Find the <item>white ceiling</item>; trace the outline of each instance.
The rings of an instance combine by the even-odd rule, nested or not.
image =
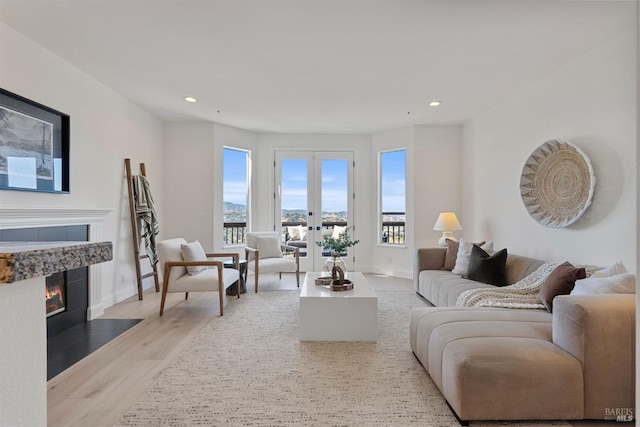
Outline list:
[[[368,133],[415,124],[460,123],[573,60],[616,33],[636,24],[636,1],[452,0],[31,0],[0,0],[0,20],[165,121],[214,121],[254,131],[316,133]],[[435,99],[443,101],[439,108],[428,107],[428,102]],[[182,99],[189,94],[199,100],[191,105]]]

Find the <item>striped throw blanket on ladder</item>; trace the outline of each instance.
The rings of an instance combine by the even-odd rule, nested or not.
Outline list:
[[[159,232],[159,224],[156,213],[149,183],[145,176],[136,174],[133,178],[133,185],[135,204],[136,215],[142,221],[141,234],[144,239],[145,249],[153,266],[157,264],[158,260],[155,247],[156,243],[156,236]]]

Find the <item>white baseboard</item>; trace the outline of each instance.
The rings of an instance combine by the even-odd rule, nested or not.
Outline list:
[[[377,274],[381,274],[390,276],[395,277],[407,279],[413,279],[413,272],[405,270],[399,270],[391,268],[375,267],[371,267],[370,273]]]

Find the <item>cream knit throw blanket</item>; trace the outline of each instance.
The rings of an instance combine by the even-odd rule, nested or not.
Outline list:
[[[467,290],[460,294],[456,302],[456,307],[496,307],[511,308],[534,309],[546,309],[538,297],[540,287],[549,275],[561,262],[546,262],[535,271],[514,284],[502,287],[483,288]]]

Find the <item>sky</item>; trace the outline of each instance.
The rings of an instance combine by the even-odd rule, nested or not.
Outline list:
[[[398,150],[386,152],[381,154],[381,164],[382,174],[381,179],[382,207],[382,212],[405,212],[406,190],[405,175],[406,177],[406,161],[405,150]]]
[[[247,199],[247,153],[243,151],[224,148],[223,153],[223,201],[236,204],[246,205]]]
[[[405,172],[406,162],[404,150],[387,152],[381,154],[382,178],[383,212],[405,212]],[[322,193],[322,211],[347,211],[348,196],[346,185],[349,164],[347,160],[323,159],[321,165]],[[307,159],[283,159],[281,170],[281,182],[282,209],[296,209],[307,210]],[[234,150],[225,148],[223,174],[224,184],[223,201],[244,205],[246,204],[247,175],[247,156],[244,151]]]

